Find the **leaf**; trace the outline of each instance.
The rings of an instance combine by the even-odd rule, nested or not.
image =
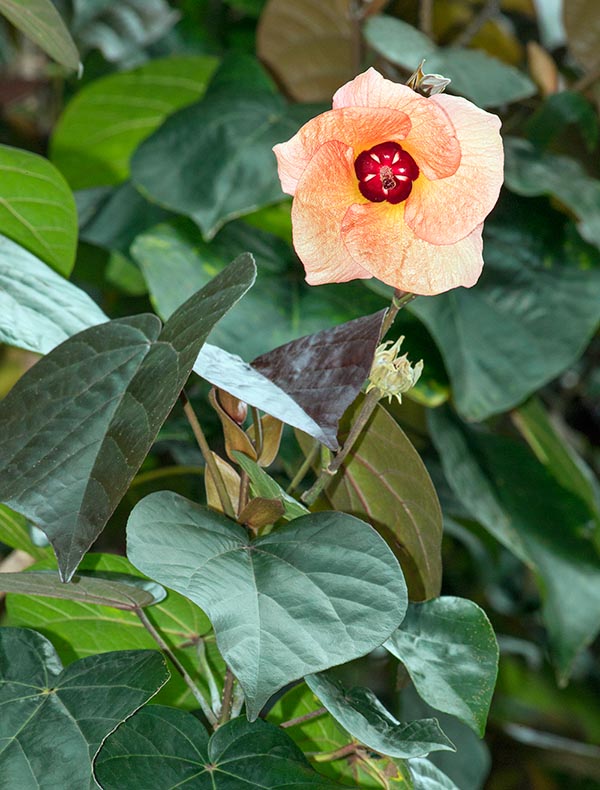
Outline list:
[[[418,453],[394,419],[382,406],[378,406],[350,452],[340,471],[323,493],[331,508],[350,513],[371,523],[388,543],[400,561],[408,584],[410,599],[417,600],[438,595],[441,583],[441,560],[442,516],[438,498],[428,473]],[[361,404],[360,398],[351,408],[345,417],[342,426],[342,435],[347,434]]]
[[[62,580],[69,581],[82,557],[105,526],[147,454],[188,377],[198,352],[213,325],[250,288],[256,271],[251,255],[241,256],[197,294],[193,295],[168,321],[161,332],[159,318],[148,314],[112,321],[79,333],[48,354],[21,378],[0,405],[0,419],[5,427],[0,442],[0,500],[24,515],[45,532],[56,553]],[[81,427],[85,424],[85,442],[81,437]]]
[[[28,553],[36,559],[42,559],[48,555],[48,549],[35,545],[31,539],[27,520],[4,505],[0,505],[0,542],[14,549],[23,551]]]
[[[530,118],[526,126],[527,136],[536,147],[544,149],[569,126],[575,126],[583,138],[590,153],[594,150],[598,142],[600,127],[597,115],[593,106],[586,98],[579,93],[568,91],[562,91],[548,96],[543,103]]]
[[[594,0],[569,0],[564,6],[563,15],[569,49],[578,62],[583,66],[586,72],[593,72],[600,63],[600,23],[597,12],[597,6]]]
[[[166,592],[160,585],[134,577],[130,578],[121,574],[93,576],[81,575],[73,577],[69,584],[64,584],[53,571],[40,570],[17,573],[0,573],[0,592],[11,592],[76,601],[81,603],[108,606],[120,610],[131,611],[151,605],[166,597]]]
[[[339,421],[348,407],[355,400],[370,372],[377,345],[380,337],[385,311],[381,311],[290,342],[254,359],[251,366],[293,398],[302,408],[323,430],[328,437],[327,446],[334,450],[339,447],[336,436]]]
[[[308,514],[309,510],[291,496],[257,463],[253,461],[242,453],[237,451],[233,453],[237,461],[250,478],[250,488],[253,496],[277,499],[281,502],[284,508],[283,519],[292,520]]]
[[[483,737],[496,679],[498,664],[498,647],[492,627],[484,611],[471,601],[451,596],[444,596],[424,603],[410,604],[404,621],[385,644],[386,648],[404,664],[420,696],[434,708],[455,716],[473,729],[479,736]]]
[[[195,221],[207,239],[212,238],[223,224],[263,206],[283,199],[272,146],[290,138],[300,126],[318,111],[314,106],[288,105],[276,91],[256,61],[248,56],[232,55],[218,69],[203,100],[174,114],[137,149],[131,164],[133,181],[140,190],[162,205]]]
[[[293,99],[306,102],[329,101],[335,90],[355,76],[352,53],[353,47],[352,7],[350,0],[333,0],[325,4],[316,0],[295,0],[294,4],[286,0],[270,0],[261,16],[257,32],[257,54],[276,75]]]
[[[212,56],[186,56],[153,60],[131,71],[115,73],[89,83],[72,98],[55,127],[50,144],[50,157],[74,190],[120,183],[128,178],[130,158],[140,143],[161,125],[166,117],[177,110],[198,100],[203,93],[217,62]]]
[[[526,202],[515,202],[510,209],[502,208],[496,214],[497,219],[486,224],[484,256],[487,264],[475,290],[458,289],[440,296],[419,298],[410,308],[425,324],[441,350],[450,376],[457,409],[466,420],[480,420],[513,407],[566,369],[582,352],[595,330],[600,318],[600,256],[564,225],[560,215],[534,211]]]
[[[123,651],[88,657],[64,669],[51,643],[33,630],[3,627],[0,631],[0,692],[3,702],[3,711],[0,723],[0,761],[3,779],[16,788],[48,787],[63,788],[87,788],[92,782],[91,761],[105,738],[119,724],[155,695],[169,677],[163,656],[158,651]]]
[[[32,254],[9,239],[0,236],[0,343],[22,348],[44,355],[72,335],[92,325],[107,321],[107,317],[85,292],[58,275]]]
[[[80,66],[80,57],[76,47],[62,19],[50,0],[27,0],[26,4],[20,0],[0,0],[0,12],[16,27],[55,60],[69,69],[78,70]]]
[[[405,22],[390,16],[382,15],[370,18],[365,25],[365,38],[374,50],[388,60],[410,71],[416,70],[422,60],[426,59],[426,73],[439,73],[451,79],[449,90],[464,96],[482,107],[496,106],[529,97],[536,93],[536,86],[527,76],[515,68],[479,50],[451,47],[439,48],[425,35]]]
[[[340,786],[314,773],[302,753],[283,731],[261,720],[251,723],[242,718],[232,720],[220,727],[209,740],[206,731],[198,719],[186,712],[153,704],[144,708],[129,719],[105,741],[95,760],[95,774],[103,790],[122,790],[126,787],[174,787],[184,785],[200,790],[232,790],[239,787],[250,788],[303,790],[314,787],[328,789]]]
[[[89,602],[53,599],[31,595],[9,593],[6,600],[9,625],[34,628],[54,643],[61,660],[67,664],[84,657],[115,650],[139,650],[156,648],[156,644],[135,614],[129,611],[113,609]],[[224,667],[210,634],[210,624],[206,616],[195,604],[173,591],[169,591],[166,599],[157,603],[146,611],[147,616],[160,631],[167,644],[196,683],[207,693],[206,679],[199,665],[197,646],[202,640],[206,645],[213,671],[223,674]],[[88,553],[82,560],[79,573],[105,574],[109,576],[127,575],[139,578],[141,584],[154,584],[143,577],[125,558],[117,555]],[[162,703],[197,709],[198,704],[179,674],[173,670],[170,678],[157,697]],[[36,564],[31,571],[56,568],[56,561],[52,558]]]
[[[2,194],[0,200],[0,233],[7,236],[39,257],[63,275],[68,276],[74,265],[77,240],[77,215],[74,198],[65,180],[55,167],[44,158],[33,153],[0,144],[0,175],[2,182]]]
[[[304,680],[338,722],[352,735],[371,749],[390,756],[404,758],[423,757],[433,751],[442,750],[454,750],[452,743],[447,739],[435,719],[426,719],[410,722],[398,722],[369,689],[356,687],[347,689],[327,673],[307,675]]]
[[[419,758],[410,761],[409,768],[413,781],[413,786],[414,790],[459,790],[452,780],[441,771],[432,763],[428,760],[423,758]]]
[[[553,477],[523,446],[505,438],[471,430],[457,420],[446,407],[430,412],[429,425],[433,440],[440,454],[444,471],[452,490],[474,517],[498,540],[534,571],[543,602],[542,615],[547,629],[553,659],[561,684],[566,682],[576,655],[593,640],[600,627],[600,559],[586,533],[590,515],[582,500],[557,484]]]
[[[133,510],[128,523],[128,557],[143,572],[183,594],[201,606],[213,624],[220,652],[244,688],[249,719],[254,720],[269,697],[290,681],[365,654],[385,641],[402,619],[406,604],[405,584],[397,562],[383,541],[367,524],[345,514],[327,513],[310,514],[250,543],[246,530],[233,522],[171,492],[157,492],[143,499]]]
[[[577,161],[569,157],[540,152],[528,141],[507,136],[504,140],[505,154],[505,183],[510,190],[520,195],[529,197],[543,195],[553,195],[579,218],[578,231],[585,240],[600,248],[600,180],[590,177]]]

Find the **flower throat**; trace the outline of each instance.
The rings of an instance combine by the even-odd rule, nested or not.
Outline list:
[[[354,164],[355,172],[359,182],[359,190],[364,197],[373,202],[380,202],[387,201],[393,204],[399,203],[407,199],[412,189],[412,185],[419,175],[419,169],[413,158],[397,143],[391,141],[378,144],[358,155]]]

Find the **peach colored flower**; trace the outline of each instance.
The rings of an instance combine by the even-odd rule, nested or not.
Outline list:
[[[438,294],[460,285],[474,286],[482,269],[482,223],[497,201],[503,175],[503,153],[498,117],[484,111],[462,98],[439,94],[426,99],[408,87],[386,80],[372,67],[335,92],[332,109],[306,123],[292,139],[274,147],[283,191],[294,196],[292,215],[294,248],[306,268],[306,281],[313,285],[374,277],[401,290],[424,295]]]

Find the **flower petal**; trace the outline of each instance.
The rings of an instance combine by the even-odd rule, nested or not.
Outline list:
[[[353,148],[355,158],[364,150],[378,143],[390,140],[395,141],[404,139],[411,129],[411,123],[406,113],[393,110],[384,110],[377,108],[361,107],[328,111],[310,120],[289,141],[276,145],[273,149],[278,161],[278,169],[283,191],[294,196],[298,181],[315,152],[322,144],[331,140],[338,140]]]
[[[482,110],[465,99],[453,96],[437,95],[427,100],[441,105],[452,119],[460,143],[462,155],[458,170],[451,176],[433,181],[420,177],[413,185],[413,190],[405,205],[405,221],[420,238],[435,244],[452,244],[465,237],[484,220],[496,203],[503,179],[503,147],[499,132],[500,122],[498,117]]]
[[[401,145],[413,156],[421,170],[430,180],[448,177],[456,171],[461,160],[461,148],[455,132],[451,117],[447,114],[443,105],[421,96],[405,85],[398,84],[384,78],[375,69],[371,68],[339,89],[333,97],[333,106],[334,110],[346,107],[374,107],[393,109],[406,113],[410,119],[412,127]]]
[[[342,236],[351,257],[378,279],[401,290],[422,295],[435,295],[459,286],[471,287],[477,280],[483,267],[482,248],[482,223],[470,235],[454,244],[446,245],[431,244],[417,237],[404,221],[404,206],[384,203],[367,203],[350,207],[342,223]]]
[[[338,141],[330,141],[323,144],[316,152],[305,169],[298,184],[292,207],[293,244],[305,268],[307,282],[312,285],[347,281],[360,278],[371,278],[370,274],[353,260],[345,247],[341,233],[342,221],[350,205],[363,200],[358,188],[353,166],[354,158],[352,148]]]

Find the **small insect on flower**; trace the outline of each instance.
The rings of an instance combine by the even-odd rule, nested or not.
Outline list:
[[[377,347],[369,377],[369,382],[366,392],[376,388],[381,393],[380,398],[387,397],[390,403],[395,396],[401,404],[401,394],[411,389],[418,382],[423,370],[423,360],[421,360],[413,367],[409,361],[406,353],[399,357],[400,347],[405,338],[401,336],[396,342],[387,341]]]
[[[499,119],[462,98],[438,93],[448,83],[443,77],[416,72],[414,84],[419,90],[389,81],[372,68],[339,89],[333,97],[333,109],[311,119],[291,140],[274,146],[283,191],[293,196],[292,217],[294,247],[306,270],[306,282],[313,285],[374,277],[402,291],[431,296],[458,286],[474,286],[483,268],[482,247],[482,223],[497,201],[503,178],[503,153]]]

